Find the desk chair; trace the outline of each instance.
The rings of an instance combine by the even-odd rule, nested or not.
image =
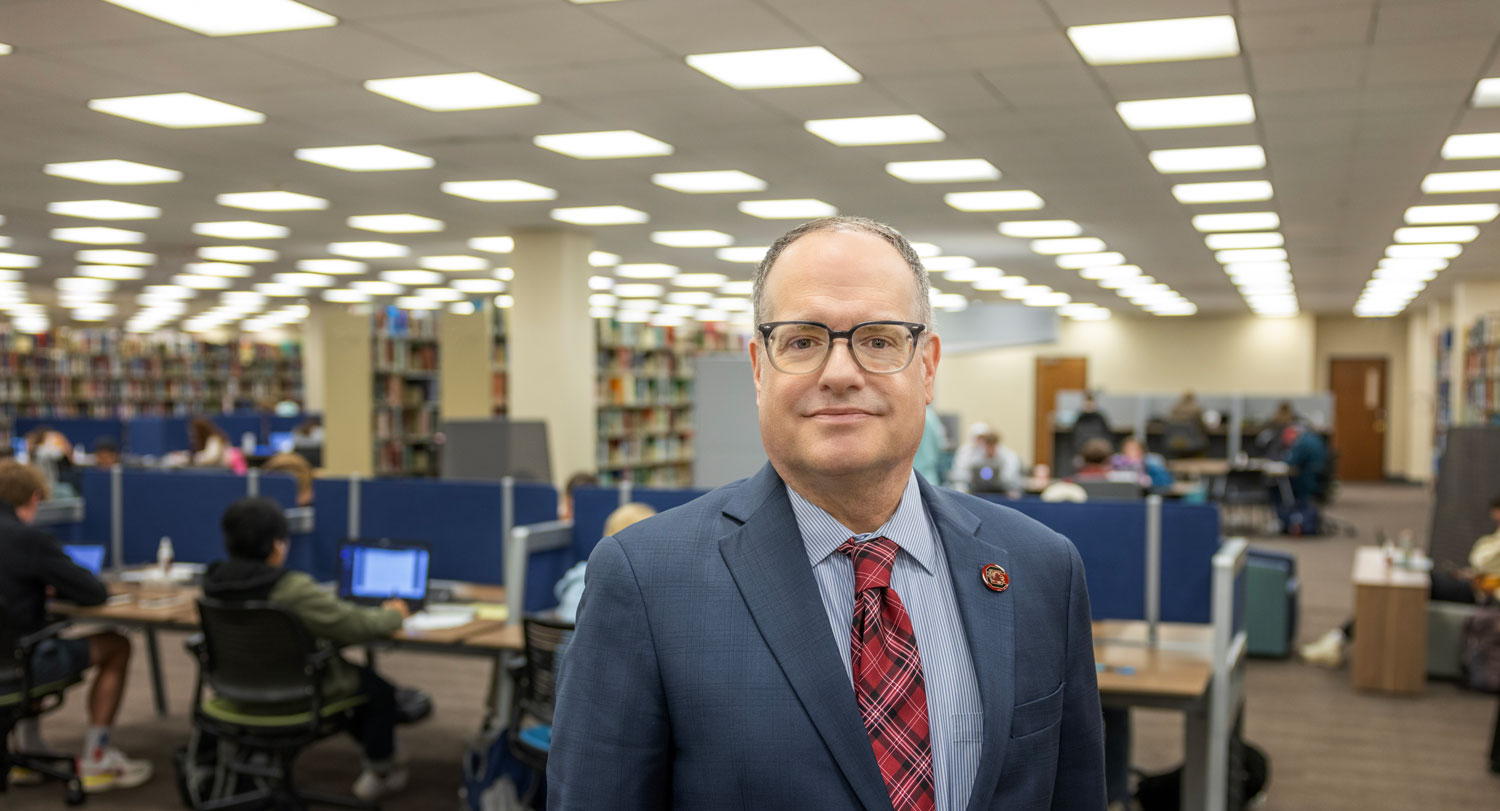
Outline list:
[[[32,634],[17,637],[12,628],[4,598],[0,596],[0,795],[8,790],[10,772],[13,766],[30,770],[47,779],[64,781],[67,805],[81,805],[86,799],[74,757],[42,752],[11,752],[8,742],[11,732],[20,721],[36,718],[61,706],[67,689],[81,682],[81,676],[42,684],[34,684],[31,662],[33,652],[42,641],[55,637],[67,623],[55,623]]]
[[[1170,459],[1185,458],[1200,456],[1206,452],[1209,442],[1207,434],[1202,424],[1195,420],[1168,420],[1163,426],[1163,441],[1166,457]]]
[[[1337,473],[1339,453],[1330,448],[1328,452],[1327,462],[1323,471],[1319,473],[1311,499],[1319,509],[1321,522],[1320,533],[1335,536],[1342,534],[1354,538],[1357,534],[1357,528],[1352,524],[1329,515],[1328,508],[1335,499],[1339,488]]]
[[[532,779],[522,803],[527,808],[531,807],[544,783],[551,738],[551,728],[555,704],[557,675],[574,630],[572,623],[542,617],[525,617],[523,621],[525,660],[518,671],[515,697],[509,727],[509,746],[515,758],[532,771]]]
[[[188,642],[199,665],[192,712],[194,745],[203,734],[216,737],[222,753],[209,778],[189,763],[181,763],[183,799],[195,811],[248,811],[261,808],[298,809],[314,804],[373,810],[379,807],[353,798],[299,791],[292,782],[294,761],[304,747],[348,728],[350,711],[366,701],[362,695],[327,702],[322,694],[322,677],[339,650],[319,647],[295,615],[264,602],[231,603],[205,598],[198,600],[202,631]],[[245,704],[277,708],[279,714],[250,714],[241,709]],[[189,746],[190,759],[200,747]],[[205,684],[213,694],[204,700]]]
[[[1231,468],[1226,474],[1214,482],[1213,497],[1220,505],[1226,531],[1232,528],[1245,530],[1258,534],[1276,524],[1276,516],[1270,500],[1269,487],[1276,486],[1277,482],[1269,480],[1263,471],[1256,469],[1241,469]]]

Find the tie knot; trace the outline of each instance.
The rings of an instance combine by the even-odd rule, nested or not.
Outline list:
[[[889,588],[892,569],[899,547],[895,541],[882,536],[860,541],[851,538],[840,545],[836,551],[851,557],[855,571],[855,593],[874,588]]]

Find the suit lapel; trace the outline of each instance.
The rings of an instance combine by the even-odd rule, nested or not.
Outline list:
[[[741,495],[725,505],[724,513],[744,524],[720,541],[721,554],[761,634],[850,786],[867,810],[889,811],[892,807],[835,642],[790,502],[778,475],[769,464],[743,486]]]
[[[971,811],[989,807],[996,790],[1008,743],[1014,700],[1014,595],[1009,592],[996,592],[985,586],[980,573],[988,564],[997,564],[1010,571],[1008,552],[992,539],[979,536],[980,520],[960,505],[951,495],[922,481],[921,485],[924,502],[929,506],[945,552],[984,710],[984,733],[980,760],[968,807]]]

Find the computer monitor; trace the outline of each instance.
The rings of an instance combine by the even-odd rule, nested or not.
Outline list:
[[[292,432],[272,432],[269,436],[269,440],[268,444],[274,453],[291,452],[294,448],[294,436]]]
[[[381,540],[347,540],[340,547],[339,597],[363,604],[378,604],[388,599],[401,598],[418,605],[424,602],[428,595],[430,552],[427,544],[421,542]]]
[[[446,419],[441,422],[445,440],[441,457],[441,472],[444,479],[498,480],[508,477],[524,482],[551,482],[550,455],[545,421],[538,420],[480,419]]]
[[[69,544],[63,546],[63,551],[79,566],[87,570],[96,577],[101,573],[105,557],[105,549],[104,545],[80,544]]]

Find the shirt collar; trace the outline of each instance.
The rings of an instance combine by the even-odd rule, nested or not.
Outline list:
[[[914,470],[908,480],[897,509],[890,519],[870,536],[883,536],[893,540],[929,574],[934,573],[934,540],[930,524],[927,518]],[[808,500],[788,485],[787,491],[810,562],[815,567],[834,552],[843,542],[857,535],[835,519],[824,510]]]

